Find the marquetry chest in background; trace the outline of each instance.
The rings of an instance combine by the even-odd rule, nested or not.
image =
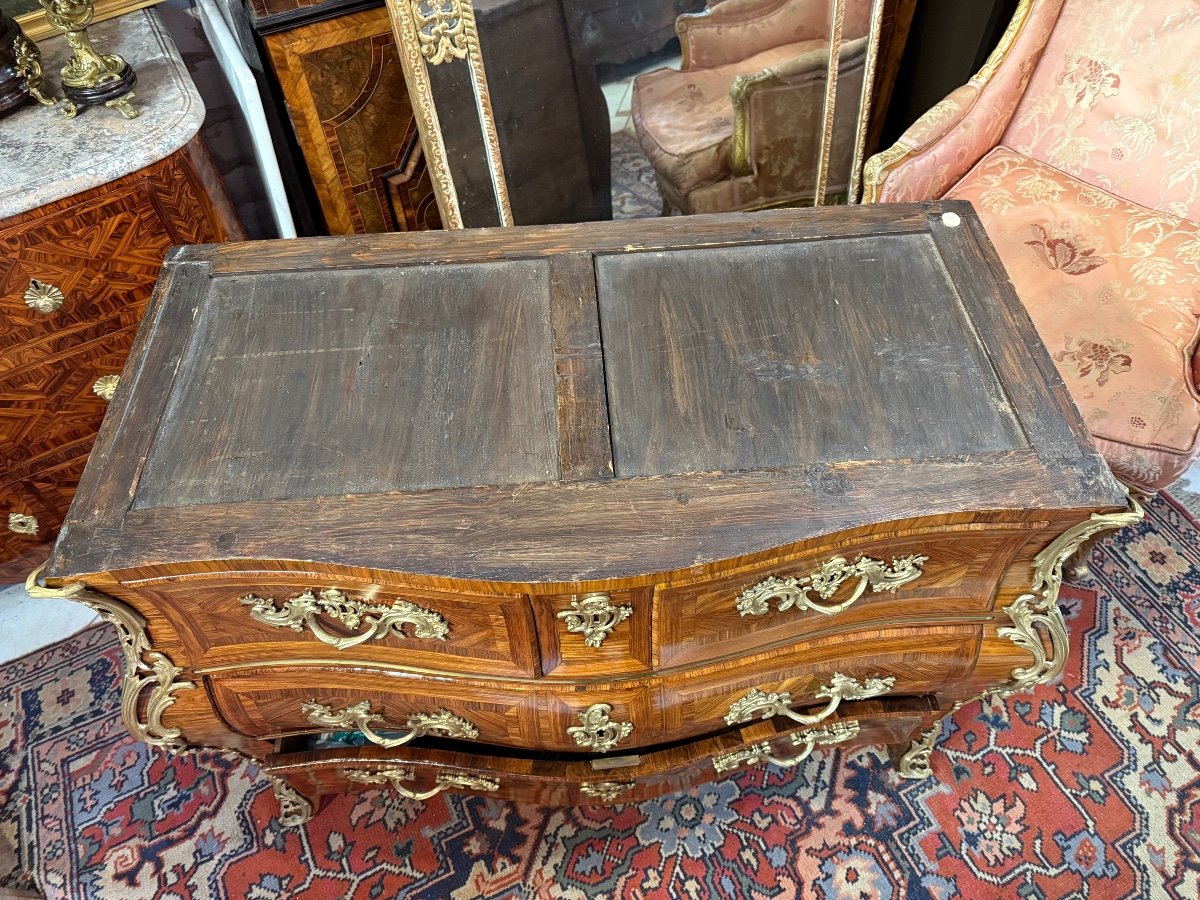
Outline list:
[[[54,111],[32,105],[0,121],[3,164],[0,168],[0,518],[0,584],[18,581],[46,557],[69,503],[167,251],[174,245],[236,239],[243,236],[223,187],[197,134],[205,110],[176,50],[153,11],[138,11],[93,27],[96,45],[115,48],[138,69],[137,119],[127,120],[100,106],[67,121]],[[57,71],[69,51],[61,38],[42,43],[46,71]]]
[[[305,822],[324,793],[384,788],[417,798],[459,789],[549,804],[620,802],[678,789],[752,765],[792,765],[819,746],[871,743],[894,747],[901,775],[925,775],[940,717],[988,691],[1019,691],[1057,676],[1067,655],[1067,633],[1056,603],[1063,561],[1091,535],[1139,517],[1096,450],[968,204],[823,209],[599,224],[183,248],[168,263],[53,557],[34,596],[68,596],[97,608],[126,636],[125,718],[135,734],[168,751],[221,747],[256,757],[281,798],[283,823]]]

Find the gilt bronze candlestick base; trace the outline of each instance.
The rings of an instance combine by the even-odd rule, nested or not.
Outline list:
[[[39,0],[49,23],[63,30],[67,41],[74,52],[61,71],[62,88],[69,102],[68,115],[73,115],[78,107],[99,103],[117,110],[128,119],[137,118],[138,112],[131,104],[136,78],[133,68],[118,54],[100,54],[93,46],[87,29],[94,16],[93,0]]]

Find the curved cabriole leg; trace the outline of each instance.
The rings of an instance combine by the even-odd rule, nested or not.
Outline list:
[[[991,695],[1001,699],[1055,680],[1062,674],[1069,651],[1066,623],[1058,604],[1065,564],[1079,553],[1081,547],[1106,532],[1126,527],[1142,520],[1144,512],[1136,496],[1130,496],[1130,509],[1123,512],[1105,515],[1096,514],[1066,531],[1040,552],[1033,560],[1033,577],[1030,592],[1021,595],[1004,609],[1012,625],[999,628],[997,634],[1029,652],[1033,661],[1028,665],[1012,669],[1012,682],[977,697],[957,702],[949,712],[917,737],[900,757],[897,766],[899,774],[906,778],[925,778],[931,775],[930,759],[943,721],[971,700]]]
[[[178,679],[182,672],[164,653],[153,650],[146,631],[146,622],[142,616],[119,601],[75,583],[60,589],[49,588],[39,583],[44,564],[29,575],[25,584],[26,592],[35,599],[66,599],[87,605],[117,629],[124,657],[125,669],[122,685],[121,712],[126,726],[135,737],[176,756],[201,748],[189,743],[178,728],[163,726],[162,714],[175,702],[175,692],[196,688],[192,682]],[[264,772],[273,788],[281,808],[280,823],[288,827],[296,827],[310,821],[315,811],[315,804],[280,777]],[[230,750],[258,766],[260,762],[237,750]],[[143,714],[139,710],[142,694],[149,687]]]
[[[134,737],[174,755],[192,750],[178,728],[164,726],[161,720],[163,714],[175,701],[174,693],[196,687],[192,682],[179,679],[182,672],[166,655],[153,649],[147,636],[145,620],[141,615],[113,598],[87,589],[81,584],[72,584],[60,589],[49,588],[38,582],[45,564],[28,575],[25,585],[26,592],[35,599],[66,599],[88,606],[117,629],[123,653],[125,670],[122,682],[121,710],[123,721]],[[143,716],[138,706],[143,692],[150,687]]]
[[[315,813],[316,805],[294,787],[282,778],[265,771],[262,772],[270,782],[280,806],[280,823],[286,827],[298,827],[309,822]]]
[[[913,739],[908,749],[902,753],[896,761],[896,767],[899,775],[904,778],[913,779],[922,779],[930,777],[932,773],[930,763],[932,752],[937,739],[940,735],[942,719],[940,719],[931,726],[922,731],[917,738]]]

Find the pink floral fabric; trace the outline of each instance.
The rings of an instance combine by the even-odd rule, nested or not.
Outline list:
[[[878,202],[905,202],[940,197],[1000,140],[1017,108],[1058,18],[1064,0],[1035,0],[1022,29],[1004,60],[986,82],[977,77],[957,90],[914,123],[896,143],[914,152],[888,174],[877,198]]]
[[[1077,178],[1149,208],[1195,220],[1200,219],[1200,9],[1195,0],[1068,0],[1001,144],[1048,163]]]
[[[1156,490],[1177,478],[1199,452],[1200,408],[1192,376],[1192,362],[1200,331],[1200,225],[1120,198],[1011,149],[999,146],[987,155],[948,195],[974,203],[1021,297],[1099,445],[1120,478],[1143,489]]]

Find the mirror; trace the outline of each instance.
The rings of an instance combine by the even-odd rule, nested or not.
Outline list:
[[[704,0],[387,0],[444,224],[449,228],[569,222],[856,202],[887,0],[720,0],[704,8]]]

